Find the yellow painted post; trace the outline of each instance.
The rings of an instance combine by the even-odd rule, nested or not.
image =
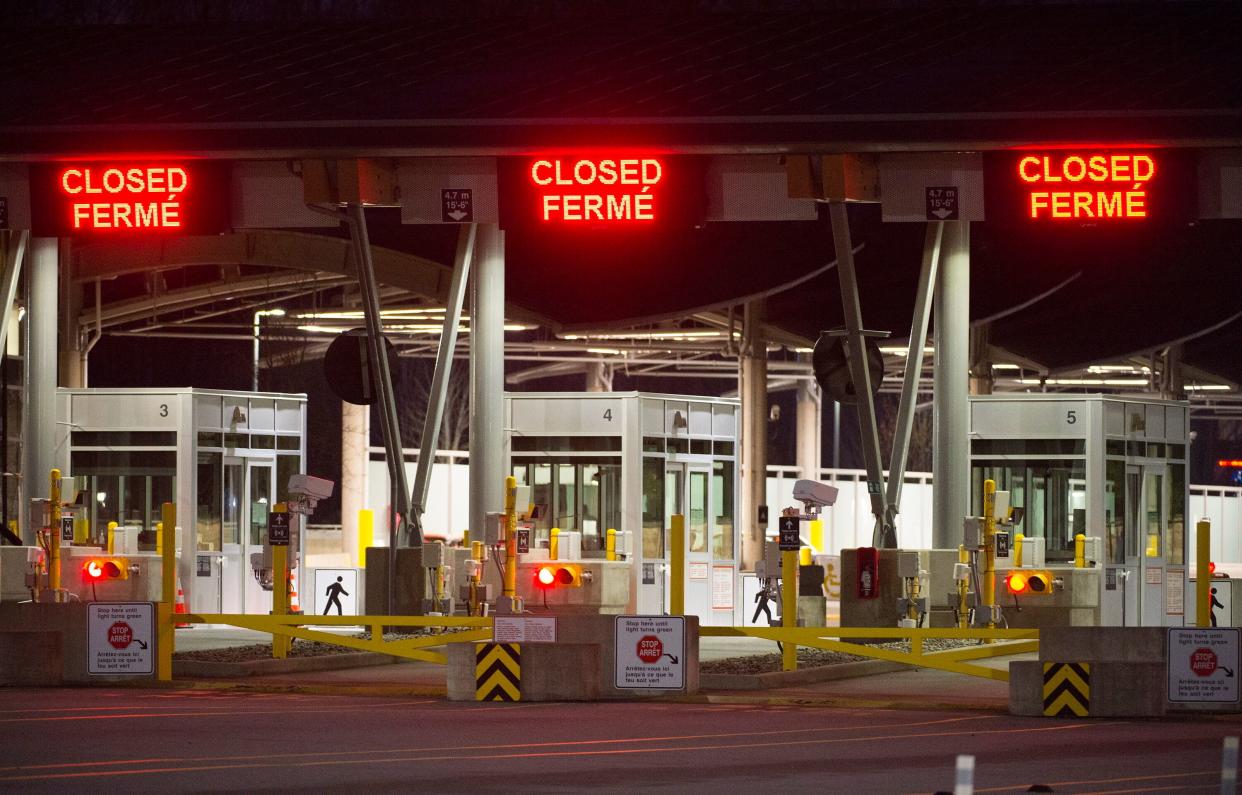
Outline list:
[[[964,629],[969,627],[969,580],[957,580],[958,598],[958,627]],[[959,564],[965,565],[969,564],[970,556],[964,545],[959,545]]]
[[[984,481],[984,508],[983,512],[985,541],[984,548],[985,562],[983,582],[984,594],[984,603],[989,612],[988,629],[995,629],[995,623],[992,619],[996,602],[995,593],[995,501],[996,485],[994,480],[989,479]]]
[[[1014,563],[1015,567],[1022,567],[1022,558],[1023,544],[1025,537],[1023,533],[1015,533],[1014,538]]]
[[[60,593],[62,572],[60,528],[61,500],[61,479],[60,470],[55,468],[50,471],[50,479],[49,499],[50,504],[49,537],[50,545],[49,564],[49,581],[56,601],[61,601]]]
[[[505,482],[505,508],[506,520],[505,543],[506,553],[503,586],[503,595],[510,600],[511,611],[518,612],[516,592],[517,553],[516,477],[508,476]]]
[[[1202,518],[1196,525],[1196,625],[1200,627],[1211,627],[1211,600],[1210,587],[1211,583],[1210,562],[1211,553],[1210,546],[1210,521]]]
[[[283,616],[289,614],[289,586],[288,547],[284,545],[271,545],[273,575],[273,604],[272,615]],[[274,658],[286,658],[291,644],[290,638],[273,633],[272,646]],[[287,513],[288,507],[286,503],[278,503],[272,509],[273,513]]]
[[[464,529],[462,535],[462,547],[469,549],[471,548],[470,533],[469,529]]]
[[[107,524],[106,539],[106,551],[109,555],[114,554],[115,544],[115,532],[118,527],[118,522],[112,521]]]
[[[616,530],[613,528],[608,528],[606,534],[606,559],[609,561],[616,561]]]
[[[549,552],[549,560],[557,560],[559,552],[559,536],[560,532],[559,528],[554,527],[550,529]]]
[[[803,546],[798,551],[798,562],[800,566],[809,566],[813,564],[812,548],[808,546]]]
[[[159,681],[172,681],[172,659],[175,649],[175,629],[174,620],[176,592],[176,552],[174,539],[173,543],[166,544],[161,551],[161,599],[157,606],[157,677]],[[176,525],[176,507],[174,503],[163,503],[161,510],[163,525],[174,529]]]
[[[685,615],[685,526],[684,515],[674,514],[670,518],[669,544],[670,579],[669,600],[669,615]]]
[[[825,553],[825,549],[823,535],[823,521],[819,519],[814,519],[809,521],[809,540],[814,552],[821,554]]]
[[[358,564],[360,568],[366,568],[366,551],[374,542],[374,513],[369,509],[360,509],[358,515]]]
[[[1074,558],[1074,562],[1075,568],[1086,568],[1085,547],[1086,538],[1085,534],[1079,533],[1074,536],[1075,547]]]
[[[781,552],[782,581],[781,592],[782,613],[782,628],[795,628],[797,624],[797,579],[798,551],[790,551]],[[787,638],[782,645],[782,670],[792,671],[797,669],[797,644]]]

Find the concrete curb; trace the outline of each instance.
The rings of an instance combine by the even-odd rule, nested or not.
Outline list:
[[[700,690],[764,690],[812,684],[829,681],[883,674],[912,669],[916,666],[882,660],[866,660],[791,671],[772,672],[757,674],[700,674]]]
[[[173,677],[179,679],[216,678],[225,679],[277,674],[317,672],[384,665],[398,662],[398,658],[383,654],[368,652],[351,653],[279,659],[267,659],[238,662],[218,662],[194,660],[173,660]]]
[[[757,695],[722,693],[718,694],[702,694],[696,697],[688,697],[680,700],[703,703],[774,706],[792,706],[930,711],[963,711],[990,712],[1008,714],[1007,705],[997,702],[947,702],[930,699],[910,700],[906,698],[887,699],[842,697],[828,695],[820,696],[814,694],[798,695]]]

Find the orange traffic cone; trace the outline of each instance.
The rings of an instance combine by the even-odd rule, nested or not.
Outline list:
[[[289,584],[289,611],[292,615],[302,613],[298,600],[296,580],[296,573],[292,569],[289,574],[290,581]]]
[[[183,590],[178,576],[174,611],[175,614],[184,614],[188,613]],[[188,623],[176,623],[175,628],[186,628],[192,626]]]

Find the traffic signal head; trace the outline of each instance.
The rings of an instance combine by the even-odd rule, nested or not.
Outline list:
[[[129,565],[126,558],[106,558],[89,558],[83,565],[82,569],[84,579],[89,582],[94,582],[102,580],[129,579]]]
[[[534,580],[536,587],[542,590],[548,590],[558,587],[581,587],[583,583],[582,569],[580,565],[560,563],[541,565],[537,567]]]
[[[1005,578],[1006,587],[1009,593],[1015,595],[1023,595],[1044,596],[1051,595],[1057,582],[1048,571],[1012,571]]]

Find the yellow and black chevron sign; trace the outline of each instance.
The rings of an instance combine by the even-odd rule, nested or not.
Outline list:
[[[1090,663],[1043,663],[1043,703],[1045,716],[1064,717],[1085,717],[1089,715],[1090,695]]]
[[[520,667],[521,653],[519,644],[476,643],[476,701],[520,701]]]

